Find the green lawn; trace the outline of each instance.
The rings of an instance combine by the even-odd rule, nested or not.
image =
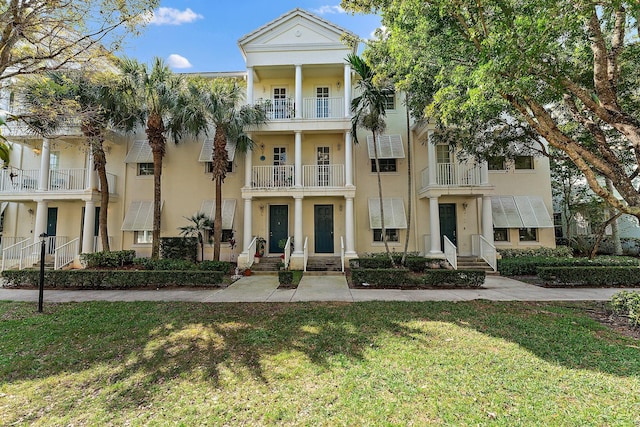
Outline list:
[[[478,301],[461,303],[259,304],[121,303],[85,303],[45,304],[45,315],[35,314],[36,304],[0,303],[0,422],[5,425],[224,425],[426,425],[606,425],[640,425],[640,342],[609,331],[585,315],[586,304],[499,303]]]

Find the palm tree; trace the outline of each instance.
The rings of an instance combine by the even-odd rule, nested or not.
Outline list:
[[[192,91],[199,91],[202,101],[202,112],[206,117],[209,124],[215,128],[212,159],[213,164],[212,179],[215,183],[214,247],[214,260],[220,260],[220,245],[222,237],[222,185],[226,177],[228,161],[228,154],[226,148],[227,142],[236,143],[236,150],[246,153],[252,149],[255,144],[246,132],[247,128],[264,124],[267,119],[265,110],[256,106],[243,105],[243,89],[236,81],[227,79],[207,80],[192,81]]]
[[[405,265],[408,250],[408,246],[411,228],[412,212],[412,156],[411,139],[409,94],[405,92],[406,123],[407,139],[407,181],[408,189],[407,224],[405,244],[403,254],[401,260],[401,265]]]
[[[174,74],[160,58],[154,58],[151,68],[132,59],[124,59],[119,62],[122,78],[118,93],[125,101],[119,108],[120,125],[127,131],[133,131],[139,125],[143,125],[153,155],[154,171],[154,190],[152,248],[151,257],[156,260],[159,256],[159,245],[161,221],[161,184],[162,164],[166,149],[167,134],[171,135],[176,144],[184,134],[195,136],[206,129],[206,123],[201,115],[192,115],[185,112],[197,107],[192,103],[201,101],[187,91],[185,80],[179,75]]]
[[[180,235],[191,237],[197,237],[201,252],[201,260],[204,260],[204,236],[207,231],[213,231],[213,221],[206,214],[199,212],[189,217],[184,217],[189,221],[189,225],[181,227],[179,227]]]
[[[347,62],[359,77],[356,86],[357,91],[361,94],[351,100],[351,111],[353,114],[351,122],[351,132],[354,143],[358,144],[357,131],[360,127],[372,132],[374,156],[378,186],[382,238],[385,246],[386,252],[393,265],[394,262],[389,250],[386,234],[383,203],[382,186],[379,161],[378,157],[377,136],[383,132],[386,128],[385,118],[386,114],[385,106],[388,89],[378,87],[374,81],[375,74],[372,68],[361,58],[354,54],[350,54],[346,59]]]

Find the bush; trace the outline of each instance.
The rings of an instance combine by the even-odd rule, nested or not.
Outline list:
[[[293,283],[293,271],[287,271],[289,270],[285,271],[280,271],[278,272],[279,284],[282,285],[292,285]]]
[[[351,270],[351,275],[352,283],[359,286],[365,283],[372,285],[382,285],[390,287],[396,287],[412,283],[414,282],[409,277],[409,270],[404,269],[384,268],[379,268],[375,269],[369,268],[356,268]]]
[[[206,260],[208,261],[203,261],[196,265],[198,270],[209,271],[218,271],[222,272],[226,274],[229,273],[233,266],[231,263],[223,261],[214,261]]]
[[[167,271],[171,270],[176,271],[182,271],[195,270],[197,265],[190,261],[178,259],[164,259],[154,260],[150,258],[136,258],[134,261],[134,265],[138,266],[144,270],[156,270]]]
[[[482,286],[484,283],[486,275],[484,271],[466,270],[428,270],[421,276],[417,277],[413,277],[407,269],[352,269],[351,274],[352,284],[359,286],[365,283],[375,286],[380,286],[388,288],[401,287],[409,287],[413,286],[418,287],[441,288],[476,288]]]
[[[638,259],[627,257],[618,257],[600,256],[590,260],[587,258],[568,258],[546,257],[521,257],[507,258],[498,260],[498,269],[501,274],[506,276],[523,275],[536,275],[538,268],[547,267],[594,266],[639,266]]]
[[[545,281],[547,285],[553,286],[640,286],[640,268],[636,267],[600,267],[576,266],[574,267],[540,267],[538,270],[539,277]]]
[[[366,269],[387,269],[392,268],[391,260],[387,257],[381,257],[377,257],[367,258],[358,258],[349,260],[349,265],[351,269],[365,268]]]
[[[90,268],[119,267],[133,263],[135,256],[135,250],[124,250],[122,251],[103,252],[87,253],[83,253],[79,256],[81,261],[84,266]]]
[[[479,288],[485,283],[486,274],[484,271],[472,270],[443,270],[434,269],[432,270],[428,270],[421,278],[421,284],[431,287],[458,288]]]
[[[183,260],[188,260],[192,262],[196,262],[198,249],[198,239],[195,237],[165,237],[160,239],[160,255],[162,259]]]
[[[640,325],[640,292],[636,292],[622,291],[612,296],[611,305],[614,312],[619,315],[627,316],[634,327]]]
[[[509,258],[526,257],[572,257],[573,253],[571,248],[567,246],[558,246],[555,248],[546,248],[546,247],[526,249],[501,249],[497,251],[503,259]]]
[[[172,286],[211,286],[223,283],[223,276],[222,272],[200,271],[145,271],[123,270],[47,270],[45,274],[45,286],[49,288],[72,289],[115,289],[156,288]],[[39,287],[39,270],[7,270],[1,274],[7,281],[6,287]]]
[[[430,268],[430,264],[434,263],[438,264],[438,268],[440,268],[441,263],[446,261],[443,259],[436,258],[414,257],[407,257],[405,261],[405,266],[413,272],[421,273]]]

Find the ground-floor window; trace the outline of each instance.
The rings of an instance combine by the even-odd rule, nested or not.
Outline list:
[[[497,242],[508,242],[509,240],[509,230],[506,228],[494,228],[494,241]]]
[[[152,163],[138,163],[137,166],[137,175],[140,176],[146,176],[153,175],[154,173],[154,164]]]
[[[134,244],[151,244],[152,242],[152,231],[148,230],[150,231],[135,231],[134,234]]]
[[[399,229],[386,229],[386,240],[389,242],[398,242],[399,240]],[[373,238],[374,242],[381,242],[383,241],[382,236],[382,229],[374,229],[373,232]]]
[[[230,241],[233,237],[233,230],[229,229],[223,229],[222,231],[221,242],[225,243]],[[207,234],[205,240],[211,244],[213,244],[214,239],[213,232],[214,231],[207,231]]]
[[[519,231],[519,240],[522,241],[537,241],[537,228],[520,228]]]

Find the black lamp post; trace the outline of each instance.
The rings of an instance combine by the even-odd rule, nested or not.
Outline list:
[[[39,293],[38,312],[43,312],[43,304],[44,282],[44,271],[45,259],[46,237],[49,236],[45,233],[43,233],[38,236],[41,238],[41,245],[40,268]]]

